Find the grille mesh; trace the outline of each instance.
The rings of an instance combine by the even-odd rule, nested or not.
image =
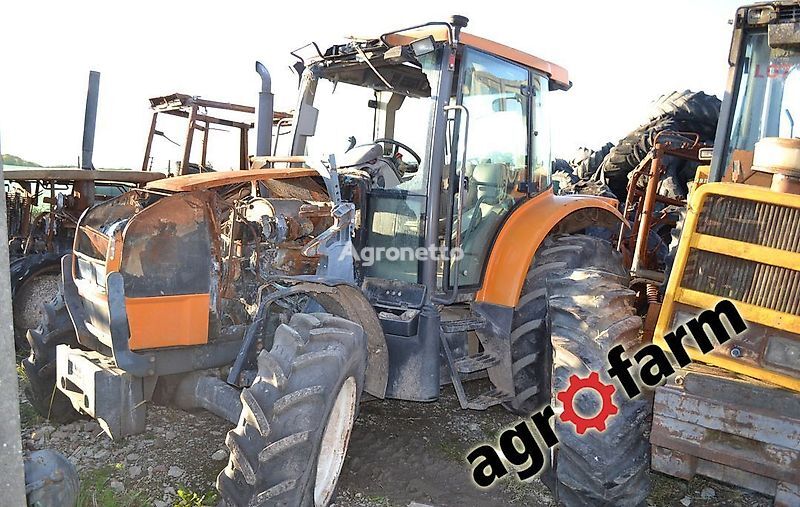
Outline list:
[[[681,285],[686,288],[697,291],[739,301],[764,308],[800,316],[800,271],[756,262],[707,251],[691,249],[688,258]]]
[[[697,232],[710,235],[793,252],[800,253],[800,208],[795,208],[713,194],[706,199],[699,218]]]
[[[800,21],[800,5],[788,5],[784,6],[778,6],[778,21]]]

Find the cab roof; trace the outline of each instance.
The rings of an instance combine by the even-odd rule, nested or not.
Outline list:
[[[487,52],[541,72],[547,75],[555,85],[554,88],[567,90],[571,87],[567,69],[543,59],[497,42],[462,31],[459,37],[459,43]],[[450,31],[448,27],[438,24],[434,24],[387,34],[381,37],[389,46],[400,46],[409,44],[416,40],[430,36],[436,41],[446,41],[450,39]]]

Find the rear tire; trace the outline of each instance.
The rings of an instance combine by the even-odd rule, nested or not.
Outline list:
[[[44,324],[38,328],[28,330],[27,337],[30,348],[30,355],[21,362],[28,378],[28,384],[25,388],[26,397],[38,414],[45,418],[58,423],[66,423],[82,418],[81,414],[74,409],[68,397],[56,388],[56,347],[60,344],[67,344],[75,348],[79,347],[76,334],[64,303],[62,294],[58,293],[52,300],[44,305]]]
[[[228,506],[276,505],[297,506],[323,506],[330,502],[343,462],[363,386],[367,356],[366,340],[362,328],[351,321],[327,314],[295,314],[289,324],[277,327],[271,351],[261,351],[258,360],[258,375],[254,383],[240,394],[243,407],[238,426],[227,434],[226,443],[230,451],[229,464],[217,477],[217,487]]]
[[[555,412],[555,430],[561,442],[553,450],[552,466],[548,479],[559,504],[569,506],[643,506],[649,493],[649,423],[652,409],[651,402],[646,393],[631,401],[618,388],[612,398],[619,411],[606,420],[606,428],[602,433],[590,428],[581,436],[572,423],[562,421],[560,415],[564,409],[556,394],[567,390],[572,374],[584,379],[592,372],[598,372],[601,381],[606,384],[613,384],[607,374],[607,352],[616,345],[622,345],[629,351],[640,343],[641,319],[635,315],[633,304],[634,292],[627,288],[627,277],[594,268],[590,263],[575,269],[569,269],[556,273],[548,280],[548,311],[553,353],[551,404]],[[572,403],[579,413],[591,414],[600,412],[600,400],[593,396],[582,396],[578,394]]]
[[[521,295],[513,316],[511,337],[512,367],[514,378],[515,398],[504,405],[509,410],[520,415],[528,415],[543,407],[550,399],[550,372],[552,361],[549,330],[547,326],[546,278],[553,273],[583,266],[594,266],[621,275],[628,273],[622,265],[621,256],[607,241],[586,235],[554,235],[546,238],[536,253],[523,285]]]

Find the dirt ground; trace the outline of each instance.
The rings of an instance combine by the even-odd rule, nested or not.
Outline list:
[[[461,411],[452,388],[446,387],[438,403],[425,404],[393,401],[370,401],[362,405],[340,481],[335,505],[341,507],[404,507],[414,503],[435,506],[499,506],[508,505],[547,506],[555,504],[547,488],[538,479],[525,484],[509,476],[490,490],[481,491],[472,484],[464,455],[478,444],[494,441],[499,431],[519,420],[499,406],[484,412]],[[81,507],[98,506],[155,507],[216,505],[215,478],[227,461],[223,436],[232,427],[229,423],[205,412],[187,413],[165,407],[151,406],[148,411],[147,432],[113,443],[93,421],[87,420],[56,426],[38,417],[22,395],[23,445],[27,450],[53,448],[65,454],[78,469],[82,480],[79,503]],[[652,506],[769,506],[769,498],[702,478],[688,482],[653,473],[654,490],[648,504]],[[469,390],[479,390],[486,386],[470,385]]]

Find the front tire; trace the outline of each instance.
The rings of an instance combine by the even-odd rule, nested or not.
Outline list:
[[[79,347],[76,334],[63,299],[63,295],[59,292],[50,302],[44,304],[44,322],[39,328],[27,330],[27,340],[30,347],[30,355],[21,361],[29,383],[25,388],[26,397],[38,414],[45,418],[58,423],[66,423],[82,418],[81,414],[75,410],[67,396],[56,387],[56,347],[60,344],[67,344],[75,348]]]
[[[556,395],[569,387],[571,375],[586,379],[592,371],[599,373],[599,380],[605,384],[613,384],[607,373],[607,352],[614,347],[621,344],[629,353],[640,344],[641,319],[636,315],[633,305],[634,293],[627,288],[627,277],[586,266],[562,271],[548,281],[548,313],[553,351],[552,384],[552,406],[556,414],[554,427],[560,442],[554,449],[549,481],[559,504],[569,506],[609,506],[620,507],[644,505],[649,491],[649,451],[648,432],[652,405],[647,392],[630,401],[618,387],[612,398],[619,412],[606,420],[606,428],[601,433],[592,428],[579,435],[574,424],[560,420],[564,407]],[[580,391],[572,402],[579,413],[594,414],[600,411],[600,400],[593,396],[581,396]]]
[[[226,440],[230,453],[229,464],[217,477],[217,487],[228,506],[324,506],[330,503],[346,452],[364,381],[367,357],[366,339],[362,328],[351,321],[327,314],[295,314],[289,323],[278,327],[271,350],[261,352],[258,359],[258,375],[254,383],[240,394],[243,407],[238,426],[228,433]]]
[[[54,298],[58,292],[61,272],[60,259],[52,254],[34,254],[13,261],[10,266],[10,276],[12,291],[12,299],[15,345],[18,352],[28,353],[29,347],[26,337],[28,329],[35,329],[45,324],[44,306]]]

